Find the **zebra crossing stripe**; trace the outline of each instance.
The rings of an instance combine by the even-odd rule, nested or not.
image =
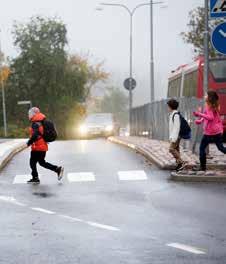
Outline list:
[[[96,181],[94,173],[90,172],[80,172],[76,173],[68,173],[67,176],[69,182],[92,182]]]
[[[136,171],[120,171],[118,172],[119,180],[122,181],[144,181],[148,179],[146,173],[143,171],[139,171],[140,170]]]
[[[148,178],[144,170],[129,170],[127,171],[119,171],[117,172],[118,176],[118,179],[121,181],[144,181],[148,180]],[[96,177],[94,173],[92,172],[72,172],[67,174],[67,181],[70,183],[90,182],[94,182],[96,181]],[[13,184],[26,184],[28,180],[30,180],[32,176],[28,174],[23,174],[25,175],[16,175],[13,181]]]
[[[16,175],[14,179],[13,184],[23,184],[27,183],[27,181],[31,179],[32,176],[30,175]]]

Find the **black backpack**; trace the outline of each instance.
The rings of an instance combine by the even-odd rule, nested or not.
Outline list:
[[[47,142],[52,142],[56,140],[58,135],[57,136],[57,131],[53,122],[50,121],[45,119],[41,122],[43,126],[44,130],[43,139]]]
[[[173,116],[173,123],[174,121],[175,115],[177,115],[178,114],[180,118],[180,130],[179,134],[180,138],[185,139],[191,139],[191,128],[188,123],[186,119],[182,116],[180,112],[176,113]]]

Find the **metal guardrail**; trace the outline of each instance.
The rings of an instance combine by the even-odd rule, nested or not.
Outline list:
[[[154,139],[161,140],[168,140],[169,136],[169,115],[167,103],[167,99],[155,102],[138,107],[132,109],[132,125],[131,129],[132,135],[137,136],[147,136]],[[202,134],[202,129],[199,129],[194,123],[193,111],[197,109],[198,107],[203,106],[203,101],[196,98],[180,98],[178,100],[180,104],[179,110],[186,119],[190,124],[192,129],[192,139],[188,142],[190,142],[187,147],[192,148],[195,152],[197,143],[199,142]]]

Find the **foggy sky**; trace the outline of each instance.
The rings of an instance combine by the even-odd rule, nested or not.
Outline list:
[[[106,70],[113,74],[110,83],[121,86],[124,80],[129,74],[129,18],[125,11],[116,7],[105,7],[103,11],[96,11],[99,1],[93,0],[41,0],[37,1],[31,0],[8,0],[1,3],[1,14],[0,19],[1,39],[3,51],[7,56],[15,56],[16,52],[13,46],[11,32],[13,21],[26,22],[32,15],[59,16],[67,25],[68,30],[69,48],[70,52],[87,53],[92,54],[94,60],[104,60]],[[204,4],[204,0],[165,0],[168,4],[168,8],[160,8],[160,5],[155,5],[154,10],[155,49],[156,77],[156,96],[160,98],[164,97],[166,93],[166,85],[169,72],[180,65],[191,61],[193,57],[191,46],[184,44],[179,34],[186,29],[186,25],[188,21],[188,13],[191,9]],[[138,86],[134,94],[134,100],[136,105],[142,104],[148,102],[150,96],[149,87],[150,27],[149,6],[138,9],[134,19],[134,76],[137,80]],[[132,8],[138,4],[148,2],[144,0],[105,0],[105,2],[125,4]]]

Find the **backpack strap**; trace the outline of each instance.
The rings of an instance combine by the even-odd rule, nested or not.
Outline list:
[[[174,112],[172,119],[174,123],[175,115],[179,115],[179,118],[181,116],[180,112],[176,112],[175,114]]]
[[[36,121],[38,122],[33,122],[33,124],[37,124],[38,126],[38,132],[40,137],[44,136],[39,132],[39,129],[42,125],[43,127],[42,121]]]

